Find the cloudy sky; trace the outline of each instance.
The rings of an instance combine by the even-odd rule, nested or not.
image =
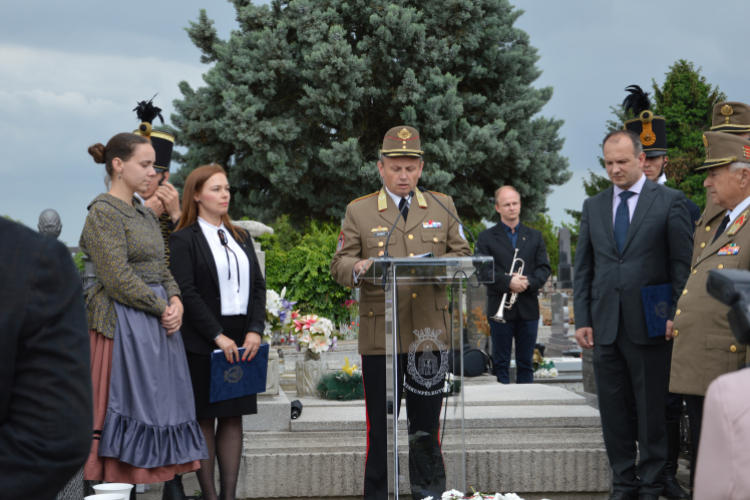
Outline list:
[[[159,92],[158,103],[167,118],[172,111],[172,100],[180,97],[176,84],[183,79],[198,87],[206,67],[199,62],[200,54],[182,29],[197,17],[200,8],[206,8],[223,38],[236,26],[233,5],[219,0],[102,1],[0,0],[0,211],[36,229],[39,212],[50,207],[60,212],[64,228],[60,239],[77,246],[89,202],[104,189],[102,167],[95,164],[85,150],[94,142],[106,142],[113,134],[137,126],[132,109],[136,102]],[[563,208],[579,208],[584,198],[582,179],[590,169],[601,173],[596,157],[611,105],[620,102],[629,83],[649,87],[653,77],[661,84],[670,65],[681,58],[691,61],[732,100],[749,102],[747,51],[740,20],[750,19],[750,4],[736,0],[726,0],[712,5],[698,0],[630,0],[626,2],[595,0],[518,0],[512,3],[525,11],[517,25],[528,32],[541,57],[538,66],[544,71],[536,86],[554,86],[554,96],[541,113],[566,120],[560,134],[567,139],[562,153],[569,158],[573,177],[566,185],[557,187],[548,200],[549,213],[556,223],[568,219]]]

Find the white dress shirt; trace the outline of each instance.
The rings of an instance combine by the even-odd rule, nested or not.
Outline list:
[[[216,265],[220,290],[221,306],[221,316],[247,315],[250,286],[250,273],[248,256],[242,248],[235,240],[231,232],[222,223],[218,228],[198,216],[200,227],[209,244]],[[227,237],[228,246],[231,251],[227,251],[221,243],[218,230],[223,230]]]
[[[639,180],[626,191],[634,193],[627,201],[629,212],[629,220],[631,221],[641,192],[647,178],[642,174]],[[614,187],[613,202],[613,226],[614,226],[616,217],[617,209],[621,201],[620,194],[626,190],[624,190],[615,185]]]

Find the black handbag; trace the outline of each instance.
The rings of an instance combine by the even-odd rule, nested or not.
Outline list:
[[[464,372],[463,375],[467,377],[475,377],[487,373],[494,374],[492,358],[486,353],[480,349],[472,348],[468,346],[464,346],[463,367]],[[455,375],[460,375],[461,367],[461,363],[457,355],[453,356],[450,352],[449,359],[449,372]],[[456,361],[454,364],[454,358]]]

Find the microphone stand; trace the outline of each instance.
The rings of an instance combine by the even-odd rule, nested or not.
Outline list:
[[[472,232],[461,222],[459,218],[454,215],[448,208],[439,201],[435,195],[428,190],[426,188],[422,187],[421,191],[427,193],[449,214],[464,230],[464,232],[470,234],[476,252],[476,240]],[[474,267],[476,268],[478,273],[480,270],[481,262],[475,259],[473,262]]]
[[[389,232],[387,238],[384,250],[384,259],[390,259],[388,252],[388,246],[391,235],[394,231],[399,219],[403,216],[403,212],[405,208],[409,206],[411,200],[415,193],[412,189],[408,194],[408,198],[406,202],[399,212],[397,218]],[[390,266],[390,261],[381,262],[382,272],[382,287],[384,291],[387,291],[387,272]]]

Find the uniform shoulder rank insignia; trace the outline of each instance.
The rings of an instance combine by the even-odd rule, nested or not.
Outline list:
[[[387,210],[387,197],[385,189],[386,188],[382,188],[378,195],[378,210],[381,212]]]
[[[422,226],[426,229],[431,228],[441,228],[442,226],[440,222],[436,222],[432,220],[428,221],[430,222],[422,222]]]
[[[717,255],[722,256],[736,255],[740,252],[740,247],[735,243],[722,247],[719,251]]]
[[[734,236],[743,226],[747,220],[750,214],[750,210],[744,210],[735,220],[729,228],[727,232],[727,236]]]
[[[345,243],[345,238],[343,230],[340,233],[336,250],[336,252],[340,251],[343,247]]]

